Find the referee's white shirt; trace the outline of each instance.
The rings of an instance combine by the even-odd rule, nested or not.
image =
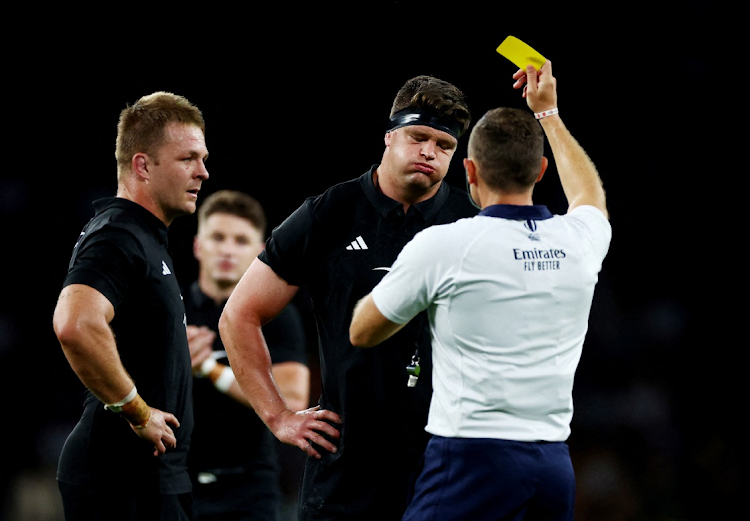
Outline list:
[[[422,310],[428,309],[433,347],[433,393],[426,430],[433,434],[448,437],[493,438],[526,441],[563,441],[568,438],[573,411],[572,391],[575,371],[581,356],[595,286],[612,237],[610,223],[597,208],[581,205],[566,215],[540,220],[516,220],[482,215],[424,229],[407,244],[390,270],[373,291],[374,302],[385,317],[396,323],[405,323]]]

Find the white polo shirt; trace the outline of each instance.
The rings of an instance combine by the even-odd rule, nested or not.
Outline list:
[[[405,246],[389,272],[371,292],[378,309],[391,321],[404,324],[425,308],[429,314],[433,351],[433,392],[426,431],[447,437],[491,438],[525,441],[563,441],[568,438],[573,411],[572,392],[575,371],[582,352],[595,285],[611,240],[611,225],[600,210],[584,205],[563,216],[554,216],[543,206],[496,205],[486,208],[478,216],[422,230]]]

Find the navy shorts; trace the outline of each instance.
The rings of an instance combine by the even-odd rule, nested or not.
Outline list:
[[[525,442],[493,439],[453,438],[433,436],[426,448],[420,472],[416,479],[403,521],[521,521],[569,521],[574,519],[575,477],[568,447],[565,442]]]

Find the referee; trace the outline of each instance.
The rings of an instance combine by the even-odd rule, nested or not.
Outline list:
[[[476,217],[422,231],[404,248],[388,274],[356,307],[350,330],[353,345],[370,348],[398,330],[426,309],[431,325],[435,383],[427,430],[433,435],[425,451],[424,462],[403,521],[509,521],[513,520],[572,521],[575,513],[575,475],[567,443],[573,411],[572,391],[575,373],[583,348],[594,291],[612,236],[602,181],[592,161],[564,124],[557,110],[557,88],[549,59],[538,71],[531,65],[513,75],[532,111],[516,108],[495,108],[481,117],[472,130],[464,163],[470,194],[483,209]],[[558,174],[569,205],[566,215],[552,215],[546,206],[533,204],[533,188],[547,170],[548,160],[543,155],[546,136],[552,150]]]

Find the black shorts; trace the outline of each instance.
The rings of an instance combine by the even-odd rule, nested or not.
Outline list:
[[[155,493],[151,494],[140,491],[136,493],[130,492],[122,493],[115,490],[105,493],[93,490],[89,487],[74,485],[58,481],[66,521],[193,521],[192,493],[169,495]]]
[[[193,505],[195,521],[206,521],[216,519],[242,521],[277,521],[281,507],[282,497],[279,482],[278,474],[274,472],[263,472],[257,470],[253,472],[231,473],[206,473],[212,479],[196,479],[193,483]]]

